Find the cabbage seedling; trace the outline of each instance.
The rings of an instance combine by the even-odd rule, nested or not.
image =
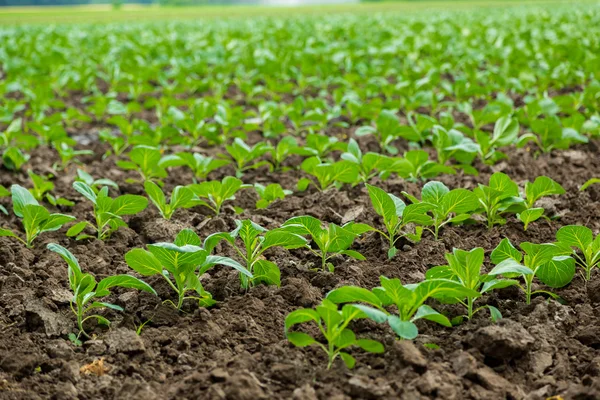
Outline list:
[[[236,176],[241,177],[246,170],[258,168],[265,165],[272,165],[267,161],[257,161],[264,155],[273,149],[268,143],[260,142],[253,146],[249,146],[239,138],[235,138],[232,144],[225,146],[228,154],[234,162],[236,166]]]
[[[240,221],[236,220],[237,227],[230,233],[224,232],[216,233],[207,237],[204,242],[204,247],[209,253],[213,251],[217,244],[223,240],[227,241],[236,251],[246,266],[246,270],[250,271],[252,275],[251,278],[244,274],[240,274],[240,279],[242,288],[246,289],[259,283],[264,283],[268,285],[280,285],[280,270],[276,264],[263,258],[263,253],[270,248],[277,247],[282,247],[286,249],[293,249],[307,246],[307,240],[301,236],[281,228],[269,231],[263,227],[249,220]],[[237,246],[237,239],[241,240],[243,246]]]
[[[367,189],[375,212],[383,218],[386,231],[376,230],[380,234],[389,241],[388,259],[394,258],[397,251],[395,245],[396,241],[405,236],[415,242],[420,242],[423,226],[429,226],[433,224],[433,219],[428,214],[429,206],[423,203],[413,204],[407,206],[401,199],[377,187],[366,184]],[[403,231],[406,226],[411,223],[416,225],[413,233]]]
[[[184,229],[177,236],[174,243],[156,243],[147,245],[148,250],[140,249],[132,249],[125,256],[126,263],[134,270],[144,276],[161,275],[178,296],[176,308],[180,310],[185,299],[193,299],[198,301],[200,306],[208,307],[216,303],[212,298],[211,294],[204,290],[199,277],[216,264],[228,265],[232,267],[248,278],[252,278],[252,274],[237,262],[225,257],[209,256],[209,252],[201,247],[201,242],[197,234],[188,229]],[[189,291],[196,293],[193,295],[187,295]]]
[[[210,181],[189,185],[188,188],[197,196],[194,199],[197,205],[205,206],[211,210],[217,215],[221,212],[221,208],[224,202],[235,199],[235,195],[239,190],[251,187],[251,185],[247,185],[237,178],[228,176],[221,181]]]
[[[510,243],[509,239],[505,238],[493,251],[490,257],[492,262],[497,265],[487,274],[491,276],[504,275],[508,277],[521,276],[524,280],[525,286],[517,285],[525,292],[527,304],[530,304],[532,295],[539,293],[544,293],[556,299],[560,299],[558,295],[546,290],[533,290],[533,280],[535,276],[543,283],[552,288],[558,288],[563,287],[570,283],[575,274],[575,260],[569,256],[573,250],[553,243],[537,244],[526,242],[521,243],[520,248],[524,251],[525,256]]]
[[[321,228],[321,221],[311,216],[300,216],[291,218],[283,224],[282,228],[297,235],[306,236],[310,236],[316,247],[315,249],[307,243],[305,246],[314,254],[321,259],[321,267],[323,270],[328,269],[331,273],[334,269],[333,264],[326,262],[332,257],[339,254],[344,255],[360,260],[365,260],[364,256],[358,252],[349,249],[353,242],[361,234],[374,229],[366,224],[356,224],[352,222],[342,226],[330,223],[326,229]]]
[[[415,339],[418,335],[418,329],[414,322],[419,319],[424,319],[432,321],[447,327],[451,327],[451,323],[446,316],[439,313],[429,306],[424,304],[429,298],[464,298],[468,296],[478,297],[479,293],[474,290],[466,288],[459,283],[444,279],[433,279],[414,284],[403,285],[399,279],[391,279],[381,276],[380,278],[381,286],[370,291],[363,288],[352,286],[341,287],[328,293],[327,299],[337,304],[344,303],[350,303],[363,312],[371,319],[378,323],[387,323],[400,338],[407,339]],[[386,306],[395,305],[397,310],[397,315],[388,312]]]
[[[267,208],[270,204],[279,199],[284,199],[288,195],[292,194],[293,192],[289,190],[283,189],[280,184],[274,183],[275,184],[270,184],[266,187],[258,183],[254,183],[254,187],[260,198],[256,203],[256,209],[262,209]]]
[[[138,172],[141,177],[141,183],[149,180],[162,185],[162,179],[167,177],[167,172],[165,168],[161,163],[162,156],[160,150],[156,148],[144,145],[140,145],[133,148],[128,154],[130,161],[117,161],[117,166],[125,170],[133,170]],[[140,181],[128,179],[128,182],[135,183],[140,183]]]
[[[481,296],[493,290],[518,285],[518,281],[510,279],[500,279],[496,277],[481,273],[481,269],[484,261],[484,252],[483,248],[475,248],[470,251],[466,251],[454,248],[452,253],[446,253],[446,259],[449,265],[434,267],[430,269],[426,272],[426,280],[441,279],[446,279],[454,281],[466,288],[477,292],[479,296],[474,296],[470,295],[462,298],[452,297],[444,300],[448,303],[453,303],[457,302],[464,306],[467,312],[466,318],[471,320],[476,313],[487,308],[493,321],[496,321],[502,317],[500,311],[496,308],[490,305],[485,305],[475,308],[474,307],[475,300]]]
[[[303,161],[301,165],[302,170],[313,177],[315,179],[303,178],[297,184],[298,190],[303,191],[307,189],[311,184],[321,191],[327,190],[331,188],[341,186],[342,183],[357,183],[359,176],[359,166],[352,162],[344,160],[333,163],[322,163],[320,159],[316,157],[310,157]]]
[[[314,309],[299,309],[288,314],[285,320],[285,331],[287,339],[294,345],[298,347],[306,347],[312,345],[318,345],[328,356],[328,369],[330,369],[338,356],[343,360],[346,366],[351,370],[357,361],[345,350],[352,346],[356,346],[370,353],[384,353],[384,347],[380,342],[368,339],[357,339],[355,333],[347,327],[352,321],[367,318],[366,314],[356,307],[351,305],[345,305],[341,310],[331,301],[324,299],[322,303]],[[325,339],[326,344],[321,343],[305,332],[289,331],[293,326],[308,322],[314,322]]]
[[[425,228],[434,234],[435,239],[438,240],[440,228],[449,223],[460,223],[470,218],[470,214],[478,208],[478,200],[474,193],[465,189],[459,189],[449,190],[443,183],[436,181],[432,181],[424,184],[421,194],[421,201],[405,192],[401,192],[414,204],[426,204],[433,215],[433,230],[429,228]]]
[[[519,189],[516,183],[511,180],[506,174],[499,172],[495,172],[490,178],[488,186],[480,184],[477,188],[473,189],[473,192],[477,197],[481,207],[481,212],[486,214],[487,222],[487,226],[490,230],[494,225],[502,225],[506,223],[506,219],[501,214],[514,213],[524,210],[526,208],[525,201],[519,196]]]
[[[545,176],[538,176],[533,183],[529,182],[526,182],[525,187],[525,199],[526,209],[517,214],[517,218],[524,223],[524,230],[527,230],[529,223],[533,222],[540,218],[544,214],[544,209],[540,207],[535,208],[534,205],[540,198],[552,195],[558,195],[566,193],[563,187],[559,184],[550,178]]]
[[[88,226],[95,230],[99,240],[105,240],[115,231],[119,228],[127,225],[122,217],[128,215],[133,215],[139,213],[147,207],[148,203],[148,199],[142,196],[134,195],[124,195],[114,198],[109,197],[108,192],[108,187],[104,187],[97,193],[89,186],[83,182],[73,182],[73,188],[93,203],[93,211],[96,222],[95,225],[87,221],[81,221],[70,228],[66,235],[70,237],[77,237],[78,240],[91,237],[80,233]]]
[[[393,160],[389,157],[380,154],[368,152],[364,156],[357,143],[354,139],[350,139],[346,152],[341,155],[342,160],[345,160],[353,163],[357,165],[359,172],[359,181],[366,182],[379,174],[382,176],[386,174],[387,167],[392,164]]]
[[[591,279],[591,272],[600,262],[600,234],[594,238],[591,229],[583,226],[574,225],[562,226],[555,235],[559,245],[564,245],[571,249],[575,248],[582,253],[580,255],[576,250],[572,250],[572,254],[575,258],[576,262],[585,272],[584,279],[588,281]]]
[[[177,209],[186,208],[190,208],[196,205],[194,198],[194,193],[189,188],[182,186],[178,186],[173,189],[169,203],[167,203],[165,195],[161,188],[155,183],[147,180],[144,185],[148,197],[157,208],[164,219],[170,220],[173,214]]]
[[[67,249],[57,244],[51,243],[46,247],[50,250],[60,255],[66,262],[68,266],[68,274],[70,287],[73,292],[73,296],[70,301],[72,311],[76,315],[79,332],[78,338],[82,334],[88,336],[84,329],[83,324],[90,319],[96,319],[99,324],[110,325],[110,321],[104,317],[97,314],[87,315],[90,311],[107,308],[123,312],[123,308],[114,304],[98,301],[98,299],[108,296],[111,288],[116,287],[131,288],[145,291],[157,295],[153,288],[143,281],[135,277],[128,275],[116,275],[107,277],[98,282],[95,279],[91,274],[83,273],[76,257]]]
[[[197,180],[206,180],[210,173],[226,165],[230,164],[230,160],[221,159],[217,159],[197,153],[186,153],[182,152],[175,155],[165,156],[161,161],[161,166],[166,168],[176,166],[186,166],[192,170]]]
[[[11,191],[13,207],[13,211],[17,217],[21,218],[23,227],[25,231],[25,241],[11,230],[0,228],[0,236],[12,237],[20,241],[30,248],[32,247],[34,241],[41,233],[58,230],[65,224],[75,219],[75,217],[57,213],[51,214],[45,207],[41,206],[31,193],[26,189],[18,185],[12,185]]]

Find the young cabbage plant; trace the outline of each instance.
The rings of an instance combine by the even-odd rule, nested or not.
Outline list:
[[[216,159],[212,157],[203,155],[199,153],[190,153],[182,152],[174,155],[166,156],[161,160],[161,166],[166,167],[164,168],[179,166],[185,166],[191,169],[195,177],[195,183],[198,181],[205,181],[210,173],[222,167],[231,163],[229,160],[223,159]]]
[[[235,195],[239,190],[251,187],[251,185],[246,185],[238,178],[227,176],[221,182],[217,181],[210,181],[189,185],[188,188],[193,192],[196,197],[194,198],[195,204],[207,207],[215,213],[215,215],[219,215],[224,201],[235,200]]]
[[[454,297],[443,300],[447,303],[460,303],[466,310],[466,318],[471,320],[476,313],[487,308],[489,310],[491,318],[494,322],[502,318],[500,311],[496,308],[490,305],[483,305],[475,308],[474,304],[477,299],[493,290],[518,285],[518,281],[511,279],[501,279],[497,277],[481,273],[481,269],[484,261],[484,252],[483,248],[475,248],[469,251],[454,249],[452,253],[447,253],[445,256],[449,265],[433,267],[426,272],[426,280],[439,279],[453,280],[467,289],[477,292],[478,296],[468,296],[460,298]]]
[[[167,203],[166,196],[160,187],[152,181],[145,181],[144,186],[148,197],[157,208],[164,219],[170,220],[173,214],[177,209],[190,208],[196,205],[197,203],[194,199],[194,193],[189,188],[182,186],[176,186],[172,192],[169,203]]]
[[[404,153],[404,158],[393,158],[387,168],[389,172],[397,173],[399,176],[407,180],[414,182],[418,181],[419,179],[423,180],[433,178],[442,174],[456,174],[456,171],[453,167],[440,164],[434,161],[429,160],[429,154],[423,150],[411,150]]]
[[[112,180],[103,178],[99,179],[95,179],[88,173],[81,169],[77,169],[77,176],[75,181],[82,182],[84,183],[93,189],[96,194],[103,186],[107,186],[117,190],[119,190],[119,186]]]
[[[374,229],[389,242],[388,258],[391,259],[396,255],[397,251],[395,244],[400,238],[405,237],[416,243],[420,241],[423,230],[423,226],[429,226],[433,224],[433,219],[428,214],[429,206],[423,203],[407,205],[399,198],[377,187],[366,184],[367,189],[375,212],[383,218],[383,222],[386,229],[385,232],[380,230]],[[415,224],[414,232],[408,232],[404,230],[408,224]]]
[[[26,189],[18,185],[11,185],[11,192],[14,214],[22,220],[22,224],[25,232],[25,239],[23,239],[9,229],[0,228],[0,236],[12,237],[22,242],[30,249],[33,245],[33,241],[41,234],[45,232],[55,231],[59,229],[68,222],[73,221],[75,217],[67,215],[56,213],[51,214],[45,207],[41,206],[31,193]]]
[[[92,155],[95,153],[90,150],[76,150],[71,146],[64,142],[59,143],[54,143],[54,146],[58,153],[61,160],[60,164],[55,164],[53,167],[54,170],[61,171],[66,169],[72,162],[78,164],[82,163],[76,158],[80,156]]]
[[[486,132],[479,130],[475,130],[475,138],[480,147],[480,151],[479,155],[484,163],[492,165],[503,159],[507,158],[506,154],[496,149],[500,147],[508,146],[516,143],[519,132],[519,124],[517,119],[510,116],[502,116],[495,123],[493,132],[491,136]]]
[[[478,200],[474,193],[465,189],[459,189],[449,190],[443,183],[436,181],[432,181],[425,184],[422,189],[420,200],[405,192],[401,192],[414,204],[422,204],[427,205],[433,216],[433,230],[426,227],[434,236],[437,241],[440,228],[450,223],[458,223],[463,222],[470,218],[471,213],[477,209],[478,205]]]
[[[251,272],[251,277],[240,273],[241,288],[247,289],[260,283],[280,286],[280,270],[276,264],[265,259],[263,253],[267,250],[274,247],[281,247],[287,249],[294,249],[307,246],[307,240],[303,237],[280,228],[269,231],[263,227],[249,220],[240,221],[236,220],[236,229],[228,233],[224,232],[216,233],[207,237],[204,242],[204,247],[210,254],[217,244],[223,240],[227,241],[236,251],[245,265],[245,269]],[[244,245],[238,246],[237,239]]]
[[[574,225],[562,226],[555,235],[559,245],[565,246],[572,250],[572,255],[575,259],[577,264],[584,270],[584,279],[588,282],[591,278],[592,270],[597,267],[600,262],[600,235],[594,237],[591,229],[583,226]]]
[[[530,142],[534,142],[543,153],[548,153],[555,149],[568,149],[572,144],[579,143],[586,143],[590,140],[584,135],[572,128],[562,126],[560,119],[555,114],[545,118],[530,120],[529,125],[532,132],[527,133],[519,137],[516,147],[523,147]]]
[[[384,347],[380,342],[368,339],[357,339],[355,333],[347,326],[353,321],[368,318],[366,314],[353,305],[344,305],[341,310],[331,301],[324,299],[316,309],[302,309],[296,310],[287,315],[285,321],[285,333],[288,340],[297,347],[306,347],[312,345],[318,345],[328,356],[328,364],[327,369],[331,368],[338,356],[343,360],[348,369],[352,369],[357,361],[346,350],[353,345],[371,353],[384,353]],[[314,321],[327,343],[322,343],[306,333],[290,330],[293,326]]]
[[[426,319],[447,327],[452,327],[450,320],[445,316],[424,303],[431,298],[441,299],[448,298],[465,298],[469,296],[478,297],[479,293],[474,290],[466,288],[459,283],[444,279],[436,279],[428,280],[415,284],[402,285],[401,281],[397,278],[391,279],[381,276],[380,280],[381,286],[370,291],[361,287],[349,286],[340,287],[328,293],[326,298],[336,304],[349,303],[363,312],[371,319],[378,323],[387,323],[400,338],[412,340],[418,336],[418,329],[414,321],[421,319]],[[397,315],[391,313],[385,308],[395,304]]]
[[[262,166],[266,165],[270,166],[271,164],[267,160],[260,161],[258,160],[272,149],[271,145],[265,142],[260,142],[253,146],[247,145],[244,141],[236,137],[231,145],[226,145],[227,154],[233,161],[236,167],[236,175],[239,179],[247,170],[260,168]]]
[[[271,163],[275,171],[284,171],[283,164],[286,159],[292,155],[299,153],[300,149],[297,142],[296,138],[292,136],[284,136],[277,144],[275,147],[271,147],[269,152],[271,159]]]
[[[253,277],[250,272],[233,260],[225,257],[210,256],[208,251],[201,247],[201,241],[197,234],[188,229],[184,229],[177,236],[174,243],[156,243],[147,245],[147,250],[138,248],[130,250],[125,256],[126,263],[134,270],[144,276],[151,276],[158,275],[162,276],[177,295],[177,304],[170,301],[179,311],[183,305],[184,300],[189,299],[197,300],[202,307],[208,307],[213,305],[217,302],[212,299],[212,295],[203,288],[200,277],[215,265],[220,264],[234,268],[249,279]],[[194,291],[193,295],[187,294]]]
[[[128,154],[130,161],[117,160],[117,166],[125,170],[130,170],[137,171],[141,178],[141,180],[127,179],[127,183],[142,183],[146,181],[152,181],[162,186],[162,179],[167,177],[167,172],[165,168],[161,163],[162,159],[161,151],[157,148],[144,145],[135,146]]]
[[[306,178],[300,179],[297,185],[298,191],[305,191],[311,184],[321,191],[325,191],[331,188],[340,186],[344,183],[355,183],[359,181],[359,168],[355,163],[344,160],[333,163],[322,163],[320,159],[316,157],[310,157],[303,161],[301,165],[301,169],[308,174],[312,176],[312,179]]]
[[[365,260],[364,256],[357,251],[349,249],[357,237],[363,233],[374,229],[366,224],[358,224],[351,222],[342,226],[331,223],[324,229],[320,220],[310,216],[292,217],[284,223],[282,228],[297,235],[306,236],[310,236],[316,248],[308,244],[304,245],[314,254],[321,259],[321,268],[333,272],[334,268],[333,264],[327,261],[332,257],[338,255],[345,255],[360,260]]]
[[[357,165],[358,169],[358,173],[360,181],[365,182],[378,175],[382,176],[389,175],[387,172],[387,167],[393,162],[392,158],[380,154],[368,152],[364,156],[358,144],[354,139],[350,139],[348,144],[347,151],[341,155],[341,159],[353,163]]]
[[[490,230],[494,225],[505,225],[506,219],[501,215],[506,214],[514,214],[525,210],[526,206],[525,201],[520,197],[518,185],[509,178],[505,173],[497,172],[490,177],[488,187],[480,183],[477,188],[473,189],[473,192],[477,197],[481,207],[480,212],[485,214],[487,221],[487,226]]]
[[[538,176],[533,183],[529,182],[526,182],[525,187],[525,201],[526,209],[522,210],[517,216],[518,219],[524,223],[524,230],[526,230],[529,224],[539,219],[544,213],[544,209],[540,207],[534,207],[535,203],[540,199],[551,195],[560,195],[565,193],[564,188],[559,184],[550,178],[545,176]]]
[[[95,278],[91,275],[83,272],[77,259],[69,250],[57,244],[52,243],[47,245],[48,249],[58,254],[66,261],[68,268],[69,285],[73,293],[73,296],[70,301],[72,311],[76,315],[79,332],[77,339],[82,334],[87,337],[83,324],[90,319],[96,319],[99,324],[106,325],[110,325],[110,321],[106,318],[97,314],[88,315],[91,311],[95,311],[103,308],[107,308],[119,311],[124,311],[123,308],[117,305],[101,301],[100,299],[109,295],[112,288],[117,287],[130,288],[144,291],[156,295],[156,293],[153,288],[143,281],[135,277],[128,275],[113,275],[96,282]]]
[[[308,156],[317,157],[321,159],[325,157],[334,151],[346,151],[346,144],[339,141],[336,137],[311,133],[307,135],[305,145],[294,149],[294,153],[304,156]]]
[[[92,236],[82,233],[87,226],[95,230],[98,240],[104,240],[110,237],[110,235],[121,227],[128,225],[123,219],[122,216],[137,214],[146,208],[148,204],[148,199],[142,196],[134,195],[124,195],[114,198],[109,197],[108,192],[108,187],[104,187],[97,193],[89,186],[83,182],[73,182],[73,188],[93,203],[93,212],[95,219],[95,224],[85,221],[79,222],[71,227],[67,232],[67,236],[74,237],[78,240],[89,238]]]
[[[265,186],[255,182],[254,187],[260,198],[256,203],[256,209],[262,209],[267,208],[270,204],[279,199],[284,199],[288,195],[292,194],[294,192],[282,188],[281,185],[276,183]]]
[[[375,136],[380,146],[381,150],[394,155],[398,153],[397,148],[392,145],[392,142],[401,137],[406,137],[407,132],[409,138],[414,138],[414,135],[410,131],[403,128],[395,114],[395,113],[389,110],[382,110],[375,122],[376,127],[370,126],[364,126],[357,129],[355,133],[356,136],[363,136],[371,134]]]
[[[72,207],[74,203],[64,198],[56,197],[50,193],[55,187],[48,177],[43,176],[35,174],[32,170],[28,170],[28,174],[34,186],[29,190],[32,194],[36,200],[41,201],[45,199],[49,203],[54,206],[59,206]]]
[[[570,256],[572,249],[554,243],[536,244],[525,242],[521,243],[520,247],[526,255],[524,255],[512,245],[506,237],[493,251],[490,257],[492,262],[497,265],[487,274],[491,276],[503,275],[510,278],[519,276],[523,278],[525,285],[517,285],[525,292],[527,304],[530,304],[532,295],[543,293],[560,300],[559,296],[546,290],[533,290],[533,281],[536,277],[547,286],[554,288],[561,288],[570,283],[575,274],[575,260]]]
[[[0,198],[6,197],[10,197],[11,195],[10,191],[4,187],[5,186],[0,185]],[[0,212],[4,213],[5,215],[9,215],[8,211],[1,203],[0,206]]]
[[[459,162],[458,167],[462,169],[467,173],[474,175],[478,174],[477,170],[471,166],[475,158],[480,152],[480,146],[471,139],[458,130],[454,129],[447,130],[437,124],[433,129],[432,143],[437,152],[439,164],[444,165],[453,159]]]

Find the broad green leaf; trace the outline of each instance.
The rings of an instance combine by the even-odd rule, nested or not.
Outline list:
[[[366,259],[362,254],[357,251],[351,250],[345,250],[340,252],[340,254],[342,254],[358,260],[364,261]]]
[[[422,193],[422,201],[435,205],[441,204],[442,200],[450,191],[443,183],[436,181],[432,181],[427,183],[423,186]]]
[[[487,275],[494,276],[504,274],[510,274],[529,275],[533,274],[533,270],[527,267],[522,265],[515,260],[511,258],[507,258],[502,261],[491,270]]]
[[[83,182],[73,182],[73,188],[94,204],[96,204],[97,198],[97,196],[93,189],[87,184]]]
[[[388,322],[393,331],[401,338],[410,340],[415,339],[418,335],[418,330],[416,326],[413,322],[400,320],[397,316],[391,316],[388,318]]]
[[[591,245],[594,239],[592,231],[588,228],[583,226],[575,225],[571,225],[567,226],[564,226],[559,229],[556,234],[557,240],[562,243],[571,247],[575,247],[579,249],[583,252]]]
[[[354,357],[349,354],[345,352],[339,352],[340,356],[348,369],[353,369],[355,365],[356,361]]]
[[[360,315],[355,318],[360,318],[365,317],[370,319],[378,323],[386,322],[388,318],[388,314],[383,311],[377,309],[372,307],[359,304],[349,304],[344,306],[344,310],[347,307],[351,307],[356,309],[360,311],[364,315]]]
[[[137,248],[131,250],[125,254],[125,260],[128,265],[134,270],[144,276],[150,276],[162,273],[163,269],[161,262],[150,252],[142,249]]]
[[[559,256],[552,259],[552,260],[540,266],[536,272],[536,277],[545,284],[553,288],[558,288],[566,286],[567,284],[571,282],[575,274],[575,261],[572,257],[566,256]]]
[[[144,186],[145,190],[149,198],[152,202],[159,210],[163,216],[166,210],[166,199],[164,194],[161,188],[155,183],[150,181],[145,181]]]
[[[1,228],[0,229],[0,236],[3,237],[18,237],[15,233],[7,229]]]
[[[13,211],[17,216],[22,218],[23,216],[25,206],[30,205],[34,205],[39,206],[38,202],[29,191],[21,186],[17,185],[11,185],[11,193],[13,205]]]
[[[381,307],[381,300],[372,292],[366,289],[354,286],[345,286],[332,290],[327,294],[326,298],[331,301],[337,304],[344,303],[360,302],[376,306],[377,307]]]
[[[477,208],[479,203],[476,195],[471,191],[464,189],[454,189],[446,194],[441,201],[440,207],[442,215],[446,216],[450,214],[450,213],[461,214],[467,213],[473,211]]]
[[[115,286],[126,288],[130,288],[145,291],[152,294],[156,294],[155,290],[151,286],[139,279],[129,275],[115,275],[103,279],[99,282],[96,288],[96,297],[102,297],[106,296],[110,294],[110,289]]]
[[[292,249],[304,247],[308,244],[307,240],[303,237],[297,234],[287,231],[284,229],[275,229],[268,232],[264,234],[264,240],[262,243],[262,249],[265,250],[271,247],[279,246],[283,247],[287,249]]]
[[[356,345],[357,345],[362,349],[368,352],[373,353],[384,353],[385,349],[383,345],[379,342],[374,340],[366,339],[360,339],[356,340]]]
[[[201,266],[199,271],[199,275],[203,274],[210,266],[217,265],[222,265],[231,267],[235,269],[247,277],[252,278],[253,274],[249,271],[246,268],[236,261],[228,257],[216,256],[207,256],[205,262]]]
[[[190,229],[182,229],[177,235],[173,243],[179,246],[191,245],[200,247],[202,244],[201,240],[195,232]]]
[[[148,204],[148,199],[142,196],[134,195],[123,195],[116,198],[113,203],[111,208],[111,212],[119,216],[136,214],[140,212],[146,208]]]
[[[305,347],[310,345],[316,343],[316,342],[312,337],[305,333],[301,332],[288,332],[286,336],[289,341],[294,345],[298,347]]]
[[[69,267],[69,279],[71,288],[73,289],[75,284],[80,281],[82,277],[82,273],[81,268],[77,259],[71,252],[62,246],[54,243],[47,244],[47,249],[56,253],[60,255],[65,261]]]
[[[527,202],[530,209],[534,205],[536,201],[543,197],[551,195],[557,195],[564,194],[565,192],[561,185],[556,182],[550,178],[545,176],[538,176],[533,183],[527,182],[525,186],[525,191]]]
[[[424,319],[432,321],[447,327],[451,327],[452,325],[449,319],[429,306],[425,305],[420,306],[412,319],[414,321],[420,319]]]
[[[517,218],[524,223],[524,230],[527,230],[528,225],[532,222],[536,221],[537,220],[542,216],[544,212],[544,208],[530,208],[525,210],[518,214],[517,213]]]
[[[396,216],[396,209],[395,205],[393,201],[387,193],[381,189],[371,185],[365,184],[374,209],[377,214],[383,217],[386,223],[393,220]]]
[[[316,311],[311,309],[300,309],[292,312],[286,316],[285,323],[285,330],[288,331],[290,327],[294,325],[311,321],[318,322],[320,319],[320,317]]]
[[[508,238],[504,238],[496,248],[492,252],[490,256],[491,261],[495,264],[498,264],[505,260],[510,258],[514,260],[518,263],[522,261],[523,256],[521,252],[513,246]]]
[[[280,286],[281,283],[280,278],[280,271],[276,264],[270,261],[264,260],[257,260],[253,266],[253,283],[264,283],[267,285],[273,285]]]

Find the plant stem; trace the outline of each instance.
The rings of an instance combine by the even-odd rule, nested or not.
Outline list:
[[[467,312],[467,316],[469,320],[472,320],[473,314],[473,308],[474,298],[472,297],[468,297],[467,300],[468,309]]]

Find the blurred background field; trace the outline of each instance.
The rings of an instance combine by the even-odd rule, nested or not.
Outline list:
[[[66,2],[79,3],[86,0],[0,0],[0,24],[59,23],[105,23],[123,21],[141,21],[236,17],[289,16],[304,14],[357,13],[409,13],[506,7],[541,6],[554,7],[558,5],[589,4],[599,4],[597,0],[566,1],[562,0],[462,0],[454,1],[448,0],[426,1],[362,2],[355,0],[163,0],[154,2],[141,0],[135,3],[122,4],[119,0],[103,4],[90,4],[52,5]],[[14,6],[14,4],[27,4],[24,6]]]

